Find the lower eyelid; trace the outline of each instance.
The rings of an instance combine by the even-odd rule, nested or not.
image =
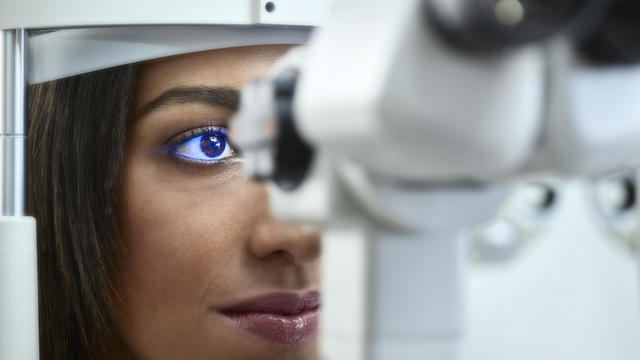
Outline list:
[[[189,160],[173,156],[171,156],[171,163],[178,167],[182,171],[187,172],[192,171],[196,171],[198,172],[210,170],[216,172],[227,172],[227,171],[235,168],[242,163],[242,159],[238,157],[231,157],[227,158],[214,162],[206,162],[195,160]]]

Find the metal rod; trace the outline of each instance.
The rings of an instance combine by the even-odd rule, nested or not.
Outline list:
[[[9,32],[2,30],[0,36],[0,117],[0,216],[5,215],[5,182],[6,184],[5,175],[7,171],[5,168],[5,137],[7,117],[6,100],[5,92],[9,91],[8,86],[9,82],[6,75],[7,71],[7,62],[8,58],[7,53],[8,44],[7,33]]]
[[[2,89],[0,107],[2,117],[0,125],[0,216],[21,216],[26,215],[27,205],[26,201],[27,187],[27,154],[26,150],[27,120],[27,84],[26,71],[28,43],[28,32],[24,29],[2,30],[2,48],[1,52],[2,70],[1,76]]]

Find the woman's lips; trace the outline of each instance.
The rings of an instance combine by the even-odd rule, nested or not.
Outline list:
[[[313,338],[317,334],[319,315],[320,295],[316,290],[307,292],[281,292],[268,294],[251,299],[223,309],[221,313],[232,321],[239,327],[268,341],[288,345],[296,345],[301,344]]]

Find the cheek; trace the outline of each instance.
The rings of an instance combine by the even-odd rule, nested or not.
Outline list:
[[[153,327],[158,329],[192,327],[208,306],[203,300],[212,287],[222,296],[233,288],[229,284],[237,284],[243,281],[241,260],[246,252],[247,242],[255,227],[267,214],[266,192],[263,187],[243,180],[238,169],[232,169],[213,176],[199,175],[181,179],[159,174],[134,158],[130,159],[125,173],[119,211],[121,235],[126,248],[121,294],[123,298],[121,324],[126,333],[139,333],[143,325],[149,334],[153,333]],[[188,335],[190,330],[182,330],[183,334]]]
[[[203,270],[208,272],[215,267],[224,267],[224,263],[243,249],[243,245],[247,240],[255,223],[266,214],[266,195],[263,188],[245,181],[239,176],[227,173],[222,176],[200,176],[178,181],[162,182],[160,177],[145,176],[145,171],[129,171],[125,181],[126,197],[123,211],[122,236],[127,252],[126,257],[130,275],[147,272],[151,269],[157,273],[166,275],[165,281],[173,277],[193,279],[193,271]]]

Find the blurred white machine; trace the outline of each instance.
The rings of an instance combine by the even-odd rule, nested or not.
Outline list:
[[[624,39],[640,39],[638,20],[623,21],[623,35],[606,27],[612,19],[602,19],[604,2],[576,1],[533,2],[521,1],[415,1],[396,2],[368,1],[366,7],[355,1],[338,2],[327,25],[314,33],[310,45],[282,60],[269,78],[246,88],[233,133],[242,150],[249,177],[274,179],[271,189],[273,211],[283,219],[324,224],[329,230],[323,240],[324,284],[324,347],[330,359],[459,359],[462,337],[464,229],[492,215],[502,201],[503,186],[515,180],[548,175],[562,176],[598,174],[637,164],[640,158],[640,71],[637,45]],[[599,28],[604,27],[609,47],[603,60]],[[639,9],[633,3],[615,2],[610,6],[626,9],[628,14]]]
[[[458,359],[463,332],[464,228],[493,215],[512,181],[539,175],[593,174],[639,165],[640,151],[640,71],[638,51],[640,30],[636,19],[638,7],[633,0],[605,2],[582,0],[529,1],[523,0],[433,0],[371,1],[337,0],[323,28],[316,31],[306,49],[293,51],[279,63],[270,78],[246,88],[233,131],[244,152],[246,169],[251,177],[274,179],[270,186],[274,213],[287,220],[319,223],[327,228],[323,241],[323,350],[328,359]],[[69,72],[32,65],[27,52],[27,29],[142,24],[318,24],[318,14],[328,12],[329,2],[267,1],[160,1],[151,8],[122,1],[99,2],[75,1],[26,1],[0,5],[0,26],[3,30],[2,162],[2,217],[0,225],[0,358],[37,359],[37,304],[35,276],[35,236],[33,219],[25,218],[25,87],[31,72],[38,73],[40,81],[134,61],[209,48],[194,27],[182,31],[194,44],[183,47],[179,37],[149,30],[147,54],[132,59],[130,54],[101,64],[99,55]],[[135,30],[108,28],[114,38],[94,36],[99,45],[119,47]],[[606,19],[596,16],[616,7],[628,8],[620,18],[612,9]],[[584,61],[597,58],[604,66]],[[52,77],[42,74],[48,71],[61,72]],[[42,13],[31,13],[35,3]],[[574,36],[589,35],[589,41]]]

